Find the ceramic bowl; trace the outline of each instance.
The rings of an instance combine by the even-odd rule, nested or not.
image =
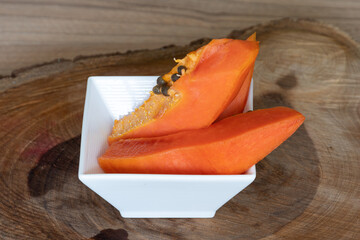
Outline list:
[[[147,99],[152,88],[156,83],[157,76],[116,76],[112,77],[92,77],[88,79],[83,119],[80,156],[78,176],[83,183],[120,211],[121,217],[136,218],[212,218],[218,209],[255,180],[256,174],[255,166],[251,167],[246,173],[239,175],[176,175],[154,174],[110,174],[104,173],[98,164],[97,159],[107,149],[107,138],[111,132],[114,120],[132,111],[146,99]],[[253,85],[252,83],[245,111],[252,110],[253,92]]]

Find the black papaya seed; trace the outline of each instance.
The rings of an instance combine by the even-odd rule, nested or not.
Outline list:
[[[153,87],[152,91],[156,94],[160,94],[161,92],[160,87],[161,86],[157,85]]]
[[[166,85],[162,85],[161,88],[161,93],[165,96],[170,96],[168,93],[168,91],[170,87],[171,86]]]
[[[173,74],[172,76],[171,74],[171,79],[173,82],[177,81],[180,77],[181,76],[177,74]]]
[[[161,76],[157,78],[157,84],[160,85],[166,84],[166,82]]]
[[[182,70],[186,71],[188,69],[184,66],[180,66],[177,68],[178,74],[182,75]]]

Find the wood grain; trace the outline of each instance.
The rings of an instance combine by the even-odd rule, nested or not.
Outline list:
[[[183,45],[195,39],[205,37],[216,38],[224,36],[234,29],[241,29],[267,21],[286,17],[313,18],[338,27],[348,32],[355,40],[360,41],[360,1],[352,0],[344,0],[340,1],[332,0],[295,0],[291,1],[281,0],[257,0],[253,1],[245,0],[181,0],[160,1],[132,0],[54,0],[50,1],[38,0],[2,0],[0,4],[0,75],[8,75],[15,69],[60,58],[71,59],[79,55],[99,54],[118,51],[123,52],[136,49],[151,49],[171,44]]]
[[[0,239],[235,239],[360,239],[359,219],[360,213],[360,173],[360,110],[360,47],[349,36],[335,28],[314,21],[285,19],[232,32],[229,37],[244,39],[255,30],[261,43],[260,52],[255,68],[255,109],[281,105],[295,108],[306,116],[305,124],[287,141],[257,165],[257,176],[256,181],[221,208],[213,219],[123,219],[116,210],[80,182],[77,176],[82,115],[87,77],[93,75],[149,75],[165,73],[173,65],[172,57],[180,57],[208,41],[200,40],[186,46],[176,46],[157,49],[77,58],[73,61],[64,60],[30,68],[0,79],[0,150]]]

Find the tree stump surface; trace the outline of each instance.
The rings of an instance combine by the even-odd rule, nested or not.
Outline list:
[[[233,32],[227,37],[244,39],[256,30],[260,44],[260,51],[254,71],[254,105],[256,109],[278,106],[289,106],[304,114],[306,118],[304,125],[289,139],[257,165],[257,177],[253,183],[218,210],[213,219],[123,219],[118,211],[80,182],[77,175],[79,157],[83,107],[86,88],[86,81],[89,76],[122,75],[159,75],[167,72],[174,64],[173,57],[180,57],[208,42],[208,39],[202,39],[185,46],[167,46],[160,49],[136,51],[84,57],[80,56],[72,60],[63,59],[19,70],[0,79],[0,239],[7,239],[217,239],[360,239],[360,46],[339,29],[310,20],[294,19],[283,19]]]

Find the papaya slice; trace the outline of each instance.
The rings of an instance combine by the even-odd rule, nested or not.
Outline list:
[[[244,111],[248,96],[254,69],[254,63],[249,69],[244,80],[241,82],[243,82],[241,87],[237,95],[227,107],[220,115],[217,119],[216,121],[219,121],[230,116],[238,114],[243,112]],[[256,41],[256,33],[254,33],[246,40],[249,41]]]
[[[185,131],[165,136],[147,138],[127,139],[123,139],[113,143],[98,161],[103,170],[108,173],[134,173],[169,174],[239,174],[243,173],[267,155],[293,134],[296,130],[303,122],[305,118],[298,112],[289,108],[283,107],[275,107],[236,115],[222,120],[214,124],[207,128]]]
[[[185,130],[196,129],[207,127],[211,125],[235,97],[238,93],[246,77],[249,70],[253,65],[259,50],[259,44],[255,41],[250,41],[227,39],[214,39],[208,44],[195,51],[191,52],[184,58],[176,61],[178,64],[168,73],[159,78],[157,84],[144,104],[128,115],[119,120],[115,120],[112,132],[108,139],[109,145],[118,139],[127,138],[148,137],[161,136]]]
[[[253,73],[254,65],[252,65],[246,75],[242,85],[238,93],[234,99],[232,101],[220,115],[216,120],[215,122],[219,121],[225,118],[241,113],[243,113],[244,110],[246,105],[250,87],[252,77]]]

